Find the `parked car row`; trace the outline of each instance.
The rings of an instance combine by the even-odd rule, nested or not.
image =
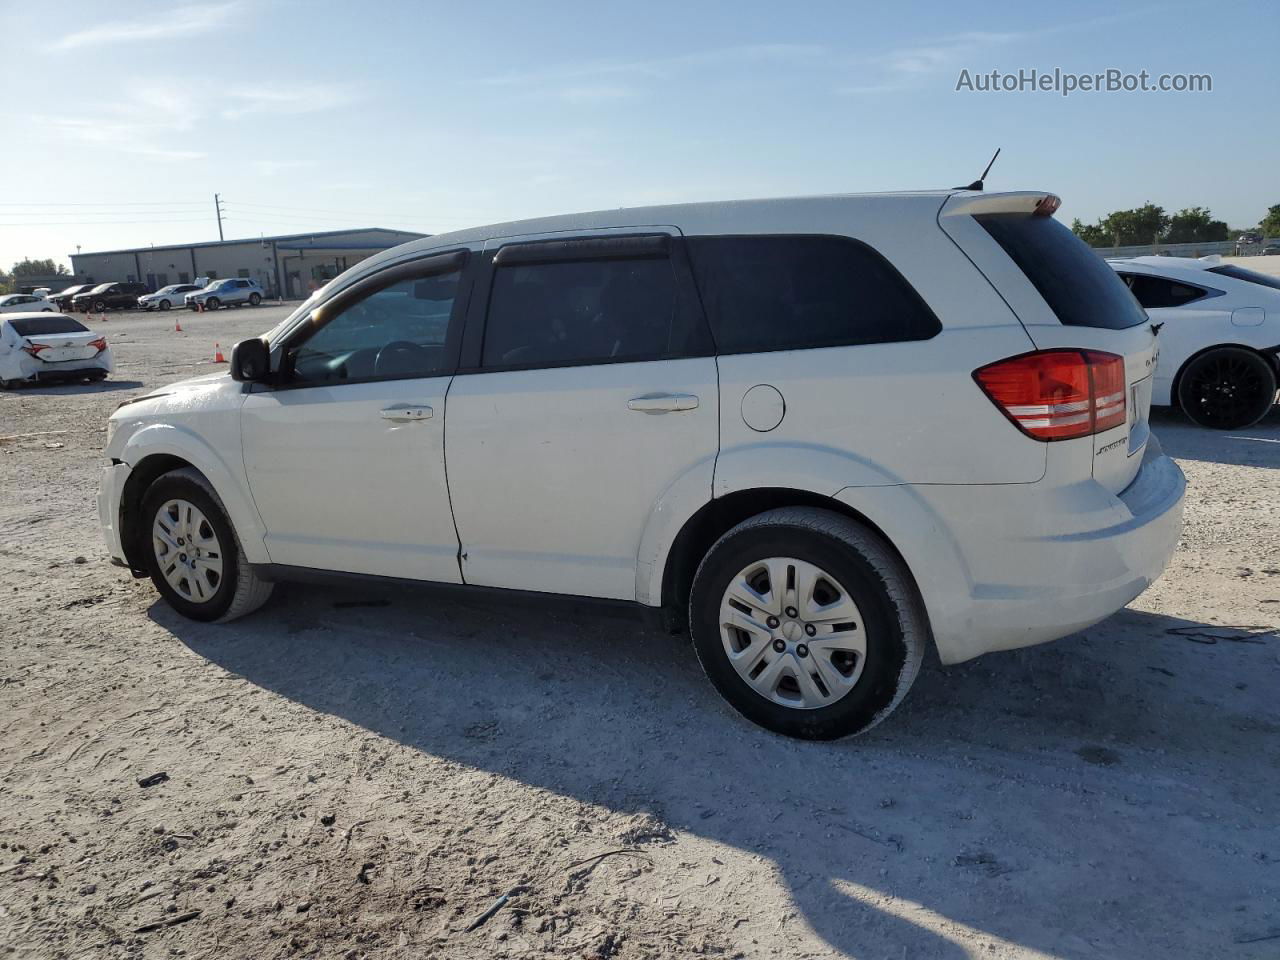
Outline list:
[[[209,279],[203,283],[171,284],[151,293],[145,284],[132,281],[74,285],[47,297],[48,309],[66,312],[100,313],[110,309],[137,309],[166,311],[175,307],[212,310],[225,306],[259,305],[265,297],[265,291],[257,280],[245,278]],[[45,309],[41,305],[22,309]]]

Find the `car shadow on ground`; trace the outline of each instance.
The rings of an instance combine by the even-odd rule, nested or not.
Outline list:
[[[1275,866],[1231,855],[1218,831],[1228,822],[1231,842],[1246,847],[1280,785],[1276,764],[1260,760],[1256,783],[1231,783],[1221,767],[1224,745],[1276,739],[1280,722],[1274,702],[1217,676],[1251,680],[1277,648],[1273,638],[1227,639],[1222,628],[1127,610],[1076,638],[950,667],[928,665],[900,712],[862,738],[831,743],[799,743],[754,728],[724,706],[704,678],[686,640],[644,628],[629,614],[400,589],[377,592],[292,586],[256,617],[224,626],[188,622],[157,602],[150,616],[199,655],[267,690],[418,750],[624,814],[647,813],[673,828],[772,859],[805,922],[834,947],[853,956],[967,957],[959,930],[1067,957],[1197,952],[1197,935],[1225,945],[1239,917],[1210,916],[1192,907],[1200,885],[1238,889],[1241,903],[1276,886]],[[1118,913],[1137,896],[1147,908]]]
[[[1192,460],[1232,465],[1280,468],[1280,404],[1258,423],[1251,427],[1239,430],[1215,430],[1196,426],[1179,412],[1168,408],[1152,410],[1150,422],[1166,453],[1177,459]]]
[[[145,385],[141,381],[131,380],[108,380],[90,383],[78,382],[56,382],[20,384],[9,392],[14,395],[33,395],[37,394],[58,395],[70,395],[104,393],[141,388]]]

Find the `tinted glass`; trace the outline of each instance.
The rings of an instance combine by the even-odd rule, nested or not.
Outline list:
[[[993,214],[974,217],[1020,268],[1062,324],[1110,329],[1125,329],[1148,321],[1145,312],[1112,268],[1068,228],[1052,217],[1021,214]]]
[[[1143,308],[1164,308],[1180,306],[1202,298],[1207,294],[1206,290],[1165,278],[1141,274],[1119,274]]]
[[[97,293],[101,293],[109,290],[116,285],[112,283],[105,283],[93,288],[88,292]]]
[[[940,322],[907,281],[879,253],[862,243],[845,238],[792,236],[752,236],[744,237],[695,237],[687,240],[695,276],[719,353],[740,353],[928,339],[941,331]]]
[[[17,334],[24,337],[57,334],[89,332],[87,328],[72,318],[60,315],[52,315],[45,317],[12,320],[8,321]]]
[[[1209,268],[1208,272],[1217,274],[1275,289],[1280,289],[1280,277],[1272,276],[1237,266],[1231,264]]]
[[[550,366],[574,363],[652,359],[680,354],[685,349],[684,334],[676,320],[676,287],[673,267],[667,258],[522,264],[495,268],[484,338],[482,364],[486,367],[535,365]]]
[[[425,279],[410,279],[394,284],[346,307],[298,347],[294,348],[294,381],[319,384],[355,380],[429,377],[448,373],[445,344],[460,274],[455,272]]]

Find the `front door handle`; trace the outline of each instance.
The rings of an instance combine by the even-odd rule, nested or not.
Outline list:
[[[432,419],[433,411],[431,406],[423,404],[398,404],[381,410],[380,415],[384,419],[396,422],[407,422]]]
[[[695,409],[699,406],[699,399],[696,395],[684,394],[662,394],[650,394],[629,400],[627,405],[629,410],[653,414],[657,414],[676,411],[683,411]]]

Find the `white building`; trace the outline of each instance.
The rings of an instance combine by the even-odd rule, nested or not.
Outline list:
[[[141,281],[154,291],[168,284],[193,282],[195,278],[245,277],[257,279],[270,296],[306,297],[318,286],[367,257],[397,245],[421,238],[424,234],[381,228],[361,228],[352,230],[324,231],[182,245],[144,247],[71,255],[74,276],[84,282]]]

